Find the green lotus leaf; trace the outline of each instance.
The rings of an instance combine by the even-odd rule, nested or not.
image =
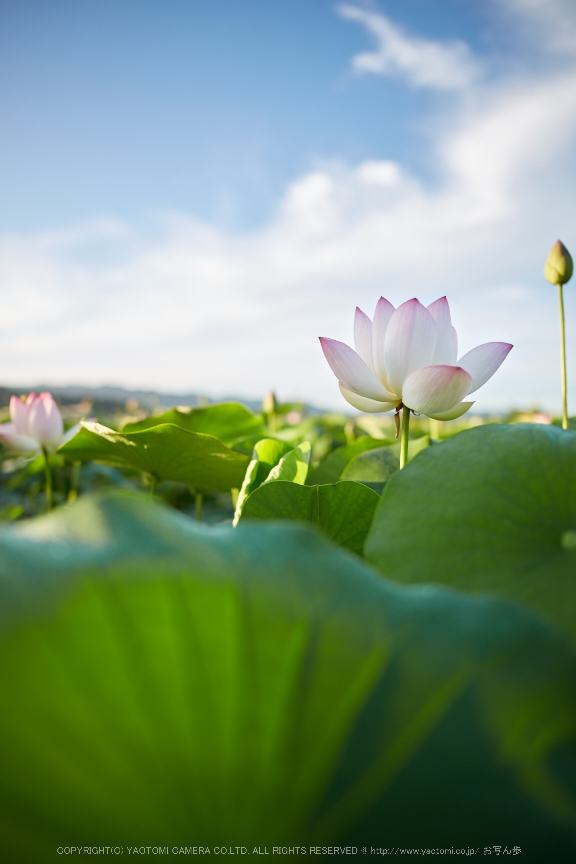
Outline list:
[[[571,538],[576,537],[576,433],[534,424],[488,425],[465,431],[429,449],[388,482],[365,547],[365,556],[387,576],[402,583],[438,582],[468,592],[492,592],[524,605],[552,622],[576,643],[576,554]]]
[[[159,425],[170,424],[176,425],[189,431],[211,435],[227,444],[247,436],[258,434],[264,434],[264,428],[260,417],[256,415],[242,404],[234,402],[224,402],[197,408],[180,407],[171,409],[165,413],[140,420],[127,422],[122,429],[123,434],[149,429]]]
[[[264,484],[253,492],[244,504],[243,519],[294,519],[310,522],[336,543],[360,555],[379,499],[376,493],[359,483],[342,481],[334,485],[304,486],[280,481],[275,483]]]
[[[128,433],[120,433],[96,423],[83,422],[77,434],[59,448],[58,452],[71,461],[83,462],[92,460],[115,466],[133,468],[147,473],[160,480],[171,480],[186,483],[198,491],[227,491],[241,486],[249,460],[246,456],[228,449],[222,442],[213,436],[189,431],[172,424],[164,424],[140,431]]]
[[[352,444],[342,446],[335,449],[315,468],[310,471],[307,480],[307,485],[336,483],[341,477],[343,472],[349,463],[358,455],[372,449],[395,444],[393,440],[378,439],[365,436],[358,439]]]
[[[495,599],[469,597],[441,588],[414,589],[387,583],[359,559],[329,543],[307,525],[243,522],[238,529],[208,528],[138,495],[111,493],[85,497],[49,516],[0,529],[0,857],[5,862],[44,864],[59,860],[58,847],[124,846],[174,847],[245,848],[348,846],[365,847],[480,848],[493,843],[517,845],[528,864],[573,861],[576,850],[575,810],[576,768],[576,653],[556,634],[522,609]],[[85,854],[70,854],[66,860],[81,861]]]
[[[319,484],[335,483],[340,479],[360,479],[355,476],[344,475],[351,463],[358,458],[367,459],[366,464],[362,461],[360,465],[371,465],[369,457],[364,457],[364,454],[372,450],[385,448],[391,454],[391,458],[384,457],[380,459],[381,463],[387,462],[391,465],[394,458],[397,469],[399,467],[400,449],[399,441],[362,437],[352,444],[339,447],[330,453],[316,468],[311,471],[307,481],[308,485]],[[420,452],[430,446],[430,436],[423,436],[419,438],[409,439],[408,462]],[[374,475],[374,468],[368,472]],[[385,482],[382,480],[375,480],[371,482]],[[387,473],[386,479],[391,474]],[[379,475],[382,469],[378,471]]]
[[[234,525],[236,525],[241,515],[244,504],[249,495],[265,481],[272,470],[286,454],[290,453],[293,449],[288,443],[274,439],[262,439],[255,444],[252,454],[252,458],[247,469],[237,500],[234,518]]]
[[[386,483],[392,474],[399,469],[399,455],[389,447],[383,447],[369,450],[356,456],[346,467],[342,474],[342,480],[354,480],[364,484],[378,493],[381,494]]]
[[[306,441],[291,449],[282,456],[277,464],[273,466],[263,483],[269,483],[277,481],[289,481],[298,484],[304,484],[307,476],[309,466],[311,451],[311,444]]]

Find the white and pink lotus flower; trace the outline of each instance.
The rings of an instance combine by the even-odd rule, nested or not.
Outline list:
[[[477,346],[458,360],[457,335],[452,325],[448,301],[444,296],[425,308],[415,297],[396,308],[382,296],[377,304],[373,321],[357,307],[354,330],[355,351],[344,343],[328,338],[320,338],[325,357],[339,381],[342,396],[359,411],[376,413],[404,407],[437,420],[450,420],[462,416],[475,402],[462,400],[489,380],[499,367],[513,346],[507,343],[493,342]]]
[[[29,394],[26,399],[15,396],[10,397],[10,412],[11,422],[0,424],[0,440],[6,447],[20,454],[32,454],[42,449],[53,451],[65,440],[69,438],[77,431],[76,427],[70,430],[64,435],[63,421],[60,411],[51,394],[46,391],[38,395],[34,393]]]

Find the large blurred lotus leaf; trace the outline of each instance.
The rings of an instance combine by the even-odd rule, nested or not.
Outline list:
[[[211,435],[228,444],[243,437],[255,434],[264,434],[264,428],[260,417],[256,415],[242,404],[234,402],[225,402],[198,408],[191,408],[183,407],[173,408],[163,414],[146,418],[139,421],[128,421],[121,430],[124,434],[140,431],[164,424],[173,424],[192,432],[201,433]]]
[[[470,592],[493,592],[525,605],[549,620],[576,642],[576,433],[534,424],[488,425],[465,431],[437,446],[432,447],[388,483],[366,544],[365,554],[385,575],[404,583],[439,582]]]
[[[266,438],[259,441],[255,444],[252,454],[252,458],[247,469],[237,500],[234,519],[234,526],[238,522],[245,502],[248,496],[266,480],[272,468],[276,466],[284,456],[293,450],[291,445],[280,440]]]
[[[97,423],[83,422],[78,433],[57,451],[69,460],[82,462],[93,460],[107,464],[141,470],[161,480],[179,481],[190,485],[197,491],[224,491],[241,486],[249,460],[246,456],[230,450],[218,439],[210,435],[191,432],[172,424],[164,424],[134,433],[119,433]]]
[[[328,543],[308,527],[247,522],[237,529],[203,528],[180,514],[132,495],[110,493],[86,498],[47,517],[0,530],[0,859],[11,864],[55,862],[58,846],[124,846],[124,858],[132,846],[219,847],[327,846],[451,848],[518,845],[522,862],[565,864],[575,861],[576,699],[576,653],[530,614],[495,599],[471,598],[440,588],[412,589],[387,583],[356,558]],[[66,854],[68,861],[83,861],[83,854]]]
[[[334,485],[304,486],[286,482],[266,483],[254,491],[244,504],[243,519],[273,519],[277,520],[294,519],[310,522],[331,538],[336,544],[341,545],[360,555],[379,499],[374,491],[359,483],[342,481]]]

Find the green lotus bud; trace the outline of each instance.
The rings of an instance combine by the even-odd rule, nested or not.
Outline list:
[[[568,250],[560,240],[557,240],[550,252],[545,265],[544,273],[545,277],[550,283],[563,285],[569,281],[573,273],[573,260]]]
[[[264,398],[262,404],[262,412],[266,415],[274,414],[277,411],[278,405],[275,394],[271,390]]]

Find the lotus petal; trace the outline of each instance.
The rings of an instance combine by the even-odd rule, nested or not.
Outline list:
[[[471,386],[471,376],[463,369],[457,366],[437,365],[419,369],[411,373],[405,380],[403,390],[403,401],[406,406],[418,413],[437,415],[443,413],[448,412],[461,402]]]
[[[384,356],[388,386],[393,392],[403,397],[403,387],[405,379],[413,372],[423,367],[431,366],[435,349],[437,328],[433,315],[415,298],[406,302],[396,309],[389,322],[385,337]]]
[[[63,421],[59,409],[50,393],[45,392],[40,394],[36,400],[30,405],[28,420],[29,435],[33,437],[41,446],[49,448],[57,447],[63,437]]]
[[[354,326],[354,339],[356,352],[372,370],[373,367],[372,358],[372,323],[368,316],[357,307],[356,308]]]
[[[40,449],[37,441],[29,436],[19,434],[16,430],[14,423],[4,423],[0,425],[0,441],[9,449],[21,454],[28,454],[36,452]]]
[[[448,411],[435,414],[428,413],[427,416],[433,419],[444,421],[456,419],[466,413],[475,402],[461,402],[452,409]]]
[[[454,339],[455,331],[452,325],[449,305],[445,296],[426,307],[433,317],[437,328],[437,336],[432,365],[455,365],[457,354],[455,350]]]
[[[385,337],[388,325],[395,311],[394,307],[386,298],[381,297],[376,306],[372,327],[372,347],[373,361],[372,368],[385,387],[389,389],[386,367],[384,356]]]
[[[387,391],[372,371],[353,349],[341,342],[329,338],[319,337],[324,354],[332,370],[341,383],[349,390],[361,396],[378,401],[398,401],[395,396]]]
[[[37,397],[35,394],[31,394],[25,402],[17,396],[13,395],[10,400],[10,416],[16,433],[27,436],[29,434],[28,423],[29,412],[31,405]]]
[[[396,408],[397,402],[383,402],[370,399],[360,396],[344,387],[341,382],[339,384],[340,390],[347,402],[360,411],[368,413],[382,413]]]
[[[458,361],[458,365],[470,374],[472,381],[471,385],[466,395],[478,389],[489,380],[502,363],[513,346],[508,343],[492,342],[480,345],[468,352]]]

